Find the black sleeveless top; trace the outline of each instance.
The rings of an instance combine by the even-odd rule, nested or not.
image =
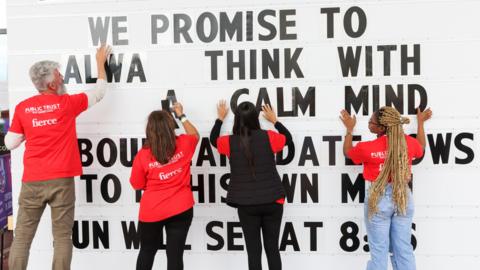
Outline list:
[[[237,135],[231,135],[229,139],[230,145],[230,158],[231,176],[227,192],[227,204],[232,206],[241,205],[255,205],[272,203],[286,195],[283,187],[282,182],[277,170],[274,155],[270,143],[267,131],[263,130],[256,130],[251,132],[250,141],[250,148],[253,158],[253,169],[250,165],[246,157],[243,145],[241,141],[241,137]]]

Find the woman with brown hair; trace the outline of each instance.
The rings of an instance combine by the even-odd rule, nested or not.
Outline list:
[[[356,118],[351,116],[347,111],[343,110],[340,117],[347,130],[343,147],[344,154],[356,164],[364,164],[363,176],[370,186],[365,199],[365,221],[371,258],[367,265],[367,270],[387,270],[388,252],[392,252],[391,262],[394,270],[416,270],[415,259],[411,242],[411,231],[414,209],[412,193],[408,185],[411,180],[411,168],[412,160],[423,156],[426,143],[425,139],[424,122],[431,118],[432,112],[429,108],[422,112],[417,108],[417,117],[418,129],[416,138],[404,134],[403,125],[410,122],[408,118],[402,116],[395,108],[386,106],[381,108],[372,115],[368,124],[369,131],[377,135],[377,139],[370,141],[357,143],[353,148],[352,143],[352,133],[356,123]]]
[[[161,243],[161,237],[164,226],[166,230],[166,249],[168,270],[183,270],[183,253],[187,235],[193,216],[193,209],[194,201],[190,183],[190,164],[199,138],[198,131],[188,120],[183,112],[183,106],[179,103],[175,103],[173,109],[175,113],[182,123],[186,133],[178,136],[175,135],[175,121],[169,111],[154,111],[149,115],[146,130],[146,140],[145,144],[135,157],[132,168],[130,183],[135,190],[144,190],[140,203],[139,219],[140,247],[136,268],[138,270],[148,270],[152,269],[155,255]]]

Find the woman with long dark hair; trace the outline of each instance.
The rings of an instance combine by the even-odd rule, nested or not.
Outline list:
[[[154,111],[149,115],[146,130],[146,142],[134,159],[130,180],[133,189],[144,191],[140,202],[139,220],[140,248],[136,268],[138,270],[148,270],[152,269],[155,255],[160,246],[163,227],[166,231],[166,238],[167,270],[182,270],[184,248],[188,231],[192,221],[194,201],[190,183],[190,165],[199,138],[198,131],[188,120],[183,112],[183,106],[179,103],[175,103],[173,108],[175,113],[182,123],[186,133],[178,136],[175,135],[175,121],[169,111]]]
[[[210,139],[211,144],[216,147],[219,153],[228,156],[230,164],[231,176],[228,187],[226,200],[228,205],[236,207],[244,235],[247,249],[249,270],[259,270],[263,267],[261,261],[262,247],[261,234],[263,238],[263,242],[270,270],[281,270],[282,266],[279,250],[279,237],[285,193],[281,180],[276,168],[274,154],[280,152],[286,144],[292,144],[292,138],[288,130],[278,121],[275,113],[268,104],[263,107],[263,115],[267,121],[271,122],[279,132],[260,129],[259,114],[254,104],[247,102],[240,103],[234,112],[233,135],[219,136],[222,124],[228,113],[228,108],[224,100],[217,105],[218,118],[211,132]]]
[[[415,259],[411,242],[411,232],[414,209],[412,192],[408,185],[411,180],[411,168],[412,160],[423,156],[426,143],[425,139],[424,122],[431,118],[432,112],[429,108],[422,112],[417,108],[417,117],[418,129],[416,138],[406,135],[402,126],[410,122],[408,118],[402,116],[395,108],[386,106],[381,108],[372,115],[368,124],[369,130],[378,136],[376,140],[361,142],[352,147],[352,133],[356,123],[356,118],[351,116],[347,111],[343,110],[340,117],[347,130],[343,146],[344,154],[356,164],[363,164],[364,168],[363,176],[370,186],[365,199],[365,221],[371,258],[367,265],[367,270],[386,270],[389,250],[392,254],[391,260],[394,270],[416,270]]]

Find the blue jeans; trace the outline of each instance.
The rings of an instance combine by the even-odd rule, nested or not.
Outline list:
[[[416,270],[415,257],[413,251],[413,247],[411,244],[411,236],[412,222],[414,211],[414,207],[412,193],[409,191],[406,215],[399,215],[396,211],[392,196],[392,187],[389,183],[386,188],[384,196],[380,200],[378,204],[378,211],[370,220],[368,217],[368,191],[365,201],[364,213],[371,259],[368,261],[367,270],[387,270],[388,256],[390,251],[392,254],[391,259],[392,265],[394,270]]]

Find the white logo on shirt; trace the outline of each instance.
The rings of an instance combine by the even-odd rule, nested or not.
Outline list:
[[[46,126],[55,125],[57,124],[57,120],[55,117],[54,119],[38,120],[35,117],[33,120],[32,118],[32,123],[33,127],[37,127]]]
[[[384,166],[384,163],[381,163],[379,166],[379,171],[381,172]]]
[[[180,151],[180,152],[176,154],[170,159],[168,163],[164,164],[160,164],[160,163],[156,161],[148,164],[149,168],[149,169],[156,168],[161,168],[165,166],[170,164],[175,163],[181,158],[185,156],[184,155],[183,151]]]
[[[371,154],[371,158],[378,158],[385,159],[387,154],[387,151],[384,151],[380,152],[372,152]]]
[[[25,108],[25,113],[40,114],[46,113],[50,113],[60,109],[60,104],[58,103],[56,104],[51,104],[40,106],[35,107],[31,107]]]
[[[182,172],[182,168],[178,168],[178,169],[171,171],[167,173],[163,173],[163,172],[159,174],[159,179],[162,180],[167,180],[172,177],[177,175]]]

